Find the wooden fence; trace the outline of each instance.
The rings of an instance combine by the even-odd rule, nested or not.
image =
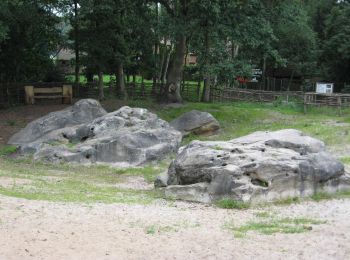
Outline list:
[[[294,92],[288,91],[268,91],[247,89],[231,88],[214,88],[211,93],[211,98],[212,102],[224,102],[237,101],[260,102],[273,102],[277,100],[283,100],[287,101],[287,102],[291,100],[302,103],[303,97],[303,92],[298,91]]]
[[[350,94],[338,94],[340,93],[332,94],[320,94],[312,92],[306,92],[308,93],[304,93],[304,101],[303,99],[304,107],[304,111],[307,112],[308,106],[323,106],[336,107],[339,109],[350,107]]]
[[[76,85],[68,82],[52,82],[50,83],[0,83],[0,107],[10,106],[16,104],[25,104],[25,99],[24,86],[31,85],[38,88],[43,87],[59,87],[63,85],[73,85],[73,98],[98,98],[99,94],[99,90],[96,83],[88,83]],[[161,84],[156,84],[154,87],[152,83],[126,83],[126,89],[130,99],[151,99],[155,98],[159,95]],[[200,99],[200,84],[186,82],[186,83],[181,86],[181,94],[185,101],[194,102],[198,102]],[[114,82],[105,84],[104,92],[107,97],[120,97],[120,93],[116,90]]]
[[[237,101],[260,102],[273,102],[278,101],[283,102],[287,102],[291,101],[303,104],[306,112],[308,106],[326,106],[342,108],[350,107],[350,94],[328,94],[304,93],[300,91],[268,91],[247,89],[223,87],[217,87],[212,89],[211,94],[211,102],[233,102]],[[0,84],[0,106],[7,106],[15,104],[25,104],[24,86],[29,84],[38,87],[56,87],[72,83],[23,83]],[[148,83],[129,83],[125,86],[130,99],[152,99],[157,97],[161,88],[161,84],[155,85]],[[73,90],[74,98],[98,98],[99,91],[96,83],[82,84],[78,86],[73,84]],[[201,91],[201,85],[196,83],[186,83],[181,86],[181,94],[185,101],[196,102],[200,101]],[[108,97],[119,97],[120,95],[116,89],[115,84],[105,84],[105,95]]]

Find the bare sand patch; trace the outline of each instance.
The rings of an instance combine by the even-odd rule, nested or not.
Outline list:
[[[32,180],[26,179],[16,178],[10,177],[0,176],[0,186],[4,188],[10,188],[17,185],[27,185],[32,183]]]
[[[272,206],[266,209],[228,210],[192,203],[159,201],[151,205],[92,204],[87,205],[72,203],[53,203],[42,201],[31,201],[0,196],[0,259],[102,259],[319,259],[347,259],[350,254],[350,200],[331,200],[318,203],[309,202],[283,207]],[[250,232],[246,238],[236,238],[232,232],[224,228],[226,221],[233,221],[238,225],[256,217],[256,212],[266,211],[283,216],[309,217],[327,221],[327,223],[313,227],[310,232],[298,234],[277,234],[268,236]]]

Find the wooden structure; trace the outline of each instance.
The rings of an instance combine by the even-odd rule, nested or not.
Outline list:
[[[72,103],[73,93],[72,86],[70,85],[64,85],[61,87],[42,87],[26,86],[24,87],[25,91],[25,100],[26,104],[31,104],[31,105],[35,104],[35,99],[62,99],[62,103],[65,104],[70,104]]]
[[[326,106],[337,107],[341,112],[341,109],[346,107],[350,107],[350,94],[323,94],[312,92],[306,92],[308,93],[304,93],[304,112],[307,112],[307,108],[311,105],[316,106]]]
[[[273,102],[279,100],[284,100],[287,102],[296,99],[302,101],[303,93],[299,91],[295,92],[289,91],[272,91],[254,90],[250,89],[230,88],[214,88],[211,92],[211,100],[214,102],[238,101],[259,102]]]

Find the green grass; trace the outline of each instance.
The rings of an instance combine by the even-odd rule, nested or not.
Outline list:
[[[301,202],[301,199],[298,197],[289,197],[291,198],[287,198],[274,201],[274,203],[272,204],[286,206],[293,204],[296,204]]]
[[[4,146],[1,147],[0,145],[0,156],[5,156],[15,153],[17,151],[17,147],[8,145]]]
[[[9,126],[14,126],[18,123],[14,120],[10,119],[6,121],[6,124]]]
[[[350,164],[350,157],[343,157],[340,159],[342,163],[346,164]]]
[[[128,105],[132,106],[145,107],[158,114],[159,116],[167,121],[171,121],[184,113],[195,109],[211,113],[221,123],[221,130],[219,134],[211,137],[190,135],[184,139],[184,144],[196,139],[203,140],[228,140],[245,135],[249,134],[256,131],[275,130],[290,128],[298,129],[314,137],[322,140],[329,146],[337,146],[341,147],[344,143],[350,143],[349,125],[335,123],[350,123],[350,109],[344,110],[342,116],[338,116],[336,109],[313,108],[305,115],[301,106],[280,105],[252,103],[237,102],[231,103],[188,103],[181,107],[175,108],[167,108],[165,109],[153,102],[141,101],[130,101]]]
[[[306,232],[312,230],[312,225],[319,225],[327,222],[308,218],[282,218],[265,214],[261,218],[259,215],[257,220],[248,221],[248,222],[240,226],[237,226],[232,223],[232,221],[225,224],[224,228],[232,231],[237,238],[242,238],[246,236],[250,232],[254,232],[265,235],[271,235],[277,233],[291,234],[300,233]]]
[[[317,193],[311,196],[310,199],[317,202],[324,200],[337,199],[339,199],[350,198],[350,190],[346,190],[344,191],[340,191],[336,193],[332,194],[327,193],[323,192]]]
[[[115,203],[149,204],[160,196],[157,192],[152,190],[148,191],[119,188],[115,185],[124,181],[126,177],[135,176],[143,176],[147,182],[152,182],[157,174],[165,170],[165,162],[157,166],[146,166],[141,168],[117,169],[106,166],[93,166],[89,167],[83,166],[59,164],[52,165],[41,163],[34,163],[29,160],[18,159],[0,158],[0,178],[5,178],[13,180],[13,184],[5,186],[0,186],[0,194],[9,196],[34,200],[40,200],[70,202],[77,202],[90,203],[94,202]]]
[[[120,169],[115,169],[103,166],[95,166],[91,167],[60,165],[34,164],[30,161],[10,159],[6,155],[16,152],[15,146],[1,146],[0,151],[0,176],[16,179],[29,179],[30,183],[19,185],[20,181],[12,187],[0,187],[0,194],[31,199],[39,199],[56,201],[105,202],[148,203],[159,195],[151,191],[137,191],[112,187],[117,183],[122,182],[125,176],[143,176],[149,183],[153,182],[155,176],[167,168],[169,162],[164,162],[159,165],[150,165],[142,168]],[[239,102],[229,103],[188,103],[181,107],[173,108],[165,108],[157,103],[145,100],[133,100],[126,104],[130,106],[147,108],[167,121],[171,121],[184,113],[195,109],[208,112],[218,119],[221,125],[221,132],[215,136],[202,136],[190,135],[184,139],[183,145],[195,139],[204,140],[228,140],[258,131],[291,128],[298,129],[312,136],[322,140],[334,150],[342,149],[345,144],[350,144],[349,126],[350,122],[350,109],[344,109],[339,117],[337,109],[312,108],[305,115],[301,106],[292,103],[288,105],[278,104],[264,104]],[[225,200],[217,203],[218,207],[229,208],[246,208],[246,206],[230,200]],[[280,205],[288,205],[299,201],[293,198],[275,202]],[[350,197],[346,192],[332,196],[332,198],[345,197]],[[350,165],[350,157],[343,157],[342,162]],[[322,199],[322,195],[316,195],[311,199],[318,200]],[[57,176],[59,181],[49,180]],[[74,143],[67,145],[71,148],[75,147]],[[220,146],[214,149],[221,150]]]
[[[111,82],[111,81],[115,82],[116,77],[113,75],[103,75],[103,82],[107,84]],[[133,76],[130,76],[130,82],[142,83],[142,76],[138,75],[137,74],[134,81]],[[75,80],[75,76],[73,75],[67,75],[66,78],[69,82],[74,82]],[[85,75],[80,75],[80,83],[87,83],[87,79]],[[153,79],[145,79],[144,77],[143,82],[146,83],[153,83]],[[185,81],[189,84],[197,84],[197,82],[195,81]],[[98,77],[98,75],[94,75],[94,79],[97,83]]]
[[[247,209],[251,206],[247,203],[243,203],[245,202],[236,201],[231,199],[223,199],[215,202],[215,205],[220,208],[227,209]]]

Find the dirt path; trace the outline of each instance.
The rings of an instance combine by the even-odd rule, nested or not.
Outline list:
[[[265,210],[281,216],[296,217],[309,217],[327,221],[327,224],[315,225],[308,233],[263,235],[252,232],[244,238],[235,238],[232,232],[224,228],[225,223],[230,222],[239,225],[249,219],[257,218],[255,214],[263,210],[253,209],[240,211],[219,209],[202,205],[179,202],[172,203],[160,201],[153,205],[145,206],[92,204],[88,205],[53,203],[41,201],[31,201],[0,196],[0,259],[8,260],[15,259],[170,259],[316,259],[350,259],[350,200],[335,200],[316,203],[310,202],[283,207],[273,206]]]

